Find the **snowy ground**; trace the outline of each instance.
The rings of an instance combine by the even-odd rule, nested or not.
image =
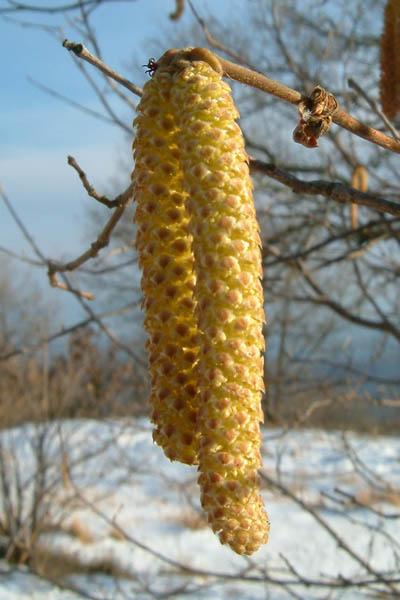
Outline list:
[[[262,581],[265,574],[279,581],[296,579],[289,566],[301,577],[316,580],[342,577],[367,579],[368,573],[334,540],[333,530],[372,568],[393,577],[400,569],[396,555],[399,550],[400,528],[400,439],[305,430],[285,433],[277,430],[266,431],[264,439],[264,473],[296,495],[297,501],[266,483],[263,492],[271,521],[271,542],[250,559],[237,556],[222,546],[203,521],[199,507],[195,468],[169,462],[151,440],[151,429],[146,421],[97,423],[91,420],[58,424],[39,429],[32,426],[6,432],[1,436],[1,451],[13,492],[13,503],[29,524],[38,471],[44,474],[45,493],[39,503],[38,517],[43,526],[37,547],[46,550],[47,570],[71,563],[85,567],[90,573],[69,573],[67,581],[97,599],[189,598],[243,600],[302,598],[365,598],[363,588],[344,590],[290,587],[299,596],[290,596],[287,588]],[[24,570],[10,568],[4,561],[0,566],[0,600],[69,600],[82,597],[54,586]],[[372,506],[374,511],[362,508],[363,503]],[[396,518],[383,518],[382,513],[389,513]],[[317,517],[332,529],[330,533]],[[192,573],[184,572],[183,567],[190,568]],[[304,510],[303,501],[312,511]]]

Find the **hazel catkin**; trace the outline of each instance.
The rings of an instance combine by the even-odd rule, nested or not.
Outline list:
[[[380,43],[380,95],[382,110],[391,119],[395,118],[400,112],[400,0],[387,0],[384,13],[384,23]]]
[[[194,374],[194,366],[198,358],[198,331],[194,311],[194,299],[193,294],[195,283],[191,236],[188,231],[188,214],[186,206],[186,194],[183,187],[180,153],[176,140],[177,128],[170,100],[172,81],[168,73],[160,71],[145,85],[136,120],[136,138],[133,145],[135,166],[132,176],[134,183],[134,194],[137,205],[135,219],[137,228],[136,243],[142,275],[145,316],[145,327],[149,336],[147,344],[150,365],[152,421],[155,426],[152,439],[163,448],[167,458],[189,464],[197,464],[198,434],[196,430],[197,408],[197,384]]]
[[[134,144],[137,245],[140,265],[143,270],[142,284],[152,383],[152,419],[156,427],[153,436],[169,458],[192,464],[198,463],[201,502],[213,531],[238,554],[251,554],[268,540],[269,524],[259,489],[258,470],[261,466],[260,423],[263,419],[262,409],[264,340],[262,330],[264,319],[260,238],[252,195],[252,187],[242,133],[236,122],[238,113],[233,103],[229,86],[222,81],[222,69],[217,58],[205,49],[174,50],[166,52],[158,62],[154,77],[145,86],[137,120],[137,138]]]
[[[257,470],[261,465],[260,447],[261,395],[264,388],[262,352],[264,348],[262,329],[264,320],[260,240],[252,194],[252,187],[242,133],[236,122],[238,115],[228,86],[210,64],[202,61],[187,62],[186,67],[181,60],[173,76],[171,98],[178,128],[177,142],[181,152],[184,188],[188,194],[187,203],[190,215],[189,227],[193,238],[196,280],[195,290],[197,323],[201,333],[199,359],[197,365],[200,398],[197,426],[200,435],[199,462],[201,501],[211,527],[221,540],[239,554],[251,554],[268,540],[269,523],[260,494]]]

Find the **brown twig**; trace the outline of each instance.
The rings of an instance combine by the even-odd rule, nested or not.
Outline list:
[[[132,198],[133,188],[133,184],[129,185],[127,189],[114,200],[110,201],[105,197],[99,195],[89,183],[84,173],[76,162],[72,157],[68,157],[68,161],[78,172],[82,182],[89,195],[110,208],[116,207],[110,218],[96,239],[86,251],[73,260],[62,264],[49,261],[48,265],[48,277],[52,286],[62,289],[66,289],[65,285],[57,280],[56,273],[63,273],[69,271],[73,271],[89,260],[97,256],[100,250],[108,245],[111,234],[124,212],[127,205]],[[81,292],[82,297],[89,299],[94,299],[93,295],[87,292]]]
[[[364,568],[366,572],[376,578],[376,581],[388,587],[394,593],[396,598],[400,596],[399,590],[391,580],[386,578],[378,571],[374,568],[361,556],[351,547],[347,543],[318,513],[316,510],[292,492],[289,488],[272,478],[264,470],[261,474],[261,479],[267,482],[270,486],[279,490],[284,495],[290,499],[313,517],[316,522],[322,527],[337,544],[340,548],[356,561],[360,566]]]
[[[215,55],[215,58],[219,61],[226,76],[239,82],[261,90],[296,106],[305,99],[301,93],[277,81],[244,66],[239,65]],[[332,116],[333,122],[354,134],[373,143],[396,153],[400,153],[400,142],[389,137],[377,130],[362,123],[343,110],[337,109]],[[64,40],[63,46],[80,58],[88,62],[138,96],[142,96],[142,90],[108,66],[102,61],[91,53],[83,44]]]
[[[364,98],[370,107],[373,111],[383,122],[387,128],[392,134],[394,138],[400,141],[400,134],[396,128],[379,107],[378,103],[369,96],[365,91],[353,78],[348,78],[348,85],[357,92],[360,96]]]
[[[358,245],[362,239],[362,247],[368,244],[369,240],[375,241],[383,239],[386,235],[385,230],[389,232],[389,226],[393,223],[399,223],[397,218],[390,221],[374,220],[364,224],[355,229],[344,230],[343,232],[331,235],[326,239],[311,246],[292,253],[279,255],[274,259],[269,261],[265,261],[264,265],[267,269],[281,262],[287,262],[296,259],[305,258],[314,253],[318,252],[327,246],[341,240],[352,239],[357,240]],[[274,242],[272,238],[267,244],[265,250],[265,257],[269,254],[277,255],[269,250],[269,244]],[[357,252],[358,246],[352,249]]]
[[[0,186],[0,196],[14,220],[26,239],[33,249],[36,255],[40,258],[44,265],[48,265],[49,262],[39,248],[31,235],[23,223],[14,209],[10,201]],[[55,287],[59,287],[79,297],[87,299],[93,299],[92,293],[82,292],[71,286],[67,280],[62,283],[53,286]]]
[[[20,2],[16,0],[7,0],[7,6],[0,9],[0,14],[16,13],[23,12],[45,13],[52,14],[69,11],[80,10],[84,6],[88,8],[95,8],[101,4],[102,2],[98,0],[80,0],[59,4],[59,6],[53,6],[49,5],[45,6],[39,6],[33,3]],[[130,0],[102,0],[110,3],[125,2]]]
[[[58,331],[41,339],[36,343],[29,345],[19,347],[0,355],[0,361],[4,361],[23,354],[34,351],[51,342],[79,330],[85,328],[96,320],[92,317],[87,317],[89,318],[80,321],[69,327],[64,327]],[[122,314],[124,312],[136,306],[141,301],[130,303],[118,309],[104,312],[96,316],[100,319],[103,319],[109,317]]]
[[[400,204],[377,196],[370,193],[364,193],[338,182],[329,182],[321,180],[306,181],[302,180],[272,164],[255,159],[250,159],[250,167],[252,171],[256,171],[262,173],[291,188],[293,192],[310,195],[320,195],[340,203],[353,203],[373,209],[381,213],[388,213],[396,216],[400,216]]]
[[[213,48],[222,52],[234,60],[239,62],[242,64],[246,64],[249,68],[253,69],[254,67],[247,61],[241,56],[226,46],[215,37],[209,30],[205,20],[203,19],[195,8],[193,2],[190,0],[188,0],[191,11],[195,19],[198,23],[202,30],[205,38],[209,45]]]
[[[111,518],[93,502],[82,493],[71,477],[71,484],[77,498],[94,513],[121,535],[122,539],[139,548],[154,558],[180,572],[188,575],[214,578],[220,580],[251,582],[262,582],[290,589],[300,584],[324,588],[355,588],[367,587],[377,583],[381,583],[395,592],[397,591],[395,584],[399,582],[398,578],[389,579],[385,578],[358,555],[326,522],[318,513],[305,502],[299,498],[287,488],[262,472],[261,477],[274,487],[278,488],[281,492],[305,509],[330,535],[344,551],[354,558],[372,577],[347,580],[339,576],[336,580],[328,579],[313,580],[305,577],[291,579],[273,577],[268,574],[266,569],[259,575],[246,574],[248,569],[234,573],[209,570],[205,570],[176,560],[151,547],[132,535],[116,521],[116,517]]]
[[[251,86],[273,95],[291,104],[298,105],[303,98],[302,94],[277,81],[271,79],[261,74],[244,67],[231,62],[218,56],[225,75],[237,81]],[[333,122],[354,134],[373,143],[396,153],[400,153],[400,142],[389,137],[377,130],[365,125],[350,115],[344,110],[338,109],[332,116]]]
[[[112,342],[115,346],[127,354],[137,362],[142,368],[147,369],[146,363],[130,348],[118,339],[103,322],[101,318],[95,313],[88,303],[85,302],[85,298],[80,291],[73,288],[64,272],[60,273],[63,283],[63,288],[73,293],[77,300],[85,311]],[[43,262],[43,265],[49,265],[50,261],[45,256],[34,240],[33,238],[16,212],[8,198],[0,186],[0,197],[4,202],[8,210],[18,227],[38,258]]]
[[[68,164],[77,172],[84,188],[87,191],[88,195],[109,208],[114,208],[121,205],[123,202],[122,193],[113,200],[109,200],[105,195],[100,195],[95,189],[89,182],[87,178],[86,174],[82,169],[73,156],[69,155],[67,159]]]
[[[80,20],[82,23],[84,35],[91,44],[94,51],[100,60],[102,60],[102,52],[95,32],[89,18],[90,11],[86,10],[82,5],[80,12]],[[103,74],[105,81],[110,88],[122,101],[126,103],[131,110],[136,111],[137,107],[135,103],[132,101],[131,97],[123,92],[119,85],[112,79]],[[75,28],[79,29],[75,19],[74,24]]]
[[[170,13],[169,18],[172,20],[178,20],[183,14],[185,6],[185,4],[184,0],[175,0],[176,8],[175,6],[175,11],[172,13]]]
[[[28,81],[36,87],[47,94],[55,98],[56,98],[80,111],[85,113],[93,117],[109,123],[116,123],[113,119],[99,112],[85,106],[47,86],[37,81],[30,77],[27,77]]]
[[[131,82],[112,69],[97,57],[92,54],[83,44],[70,41],[66,39],[63,42],[63,47],[72,52],[78,57],[88,62],[94,66],[107,76],[113,79],[139,97],[142,95],[142,89]]]

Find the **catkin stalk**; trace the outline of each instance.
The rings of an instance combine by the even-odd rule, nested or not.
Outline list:
[[[134,192],[137,205],[135,220],[137,227],[136,244],[143,273],[142,281],[145,315],[145,327],[149,336],[147,345],[150,361],[152,421],[155,426],[153,438],[163,449],[168,458],[190,464],[197,464],[198,435],[196,431],[197,407],[197,384],[193,370],[198,357],[198,331],[194,311],[193,293],[195,282],[191,236],[188,231],[188,216],[180,162],[180,153],[176,142],[177,128],[171,106],[171,75],[159,71],[145,85],[135,121],[137,132],[134,147],[135,168],[132,175],[135,187]]]
[[[172,101],[178,127],[177,140],[180,148],[185,190],[189,193],[188,204],[195,261],[196,283],[195,291],[198,326],[202,333],[199,360],[197,364],[200,397],[197,427],[200,434],[199,461],[201,500],[212,528],[226,544],[239,554],[251,554],[268,540],[269,523],[260,494],[257,470],[261,465],[260,445],[261,397],[263,389],[263,357],[264,341],[262,330],[264,320],[260,240],[252,194],[252,187],[242,133],[236,121],[238,113],[233,103],[229,87],[209,64],[199,60],[192,62],[178,59],[168,67],[173,72]]]

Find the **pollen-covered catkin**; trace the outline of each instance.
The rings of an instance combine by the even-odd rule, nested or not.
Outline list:
[[[153,438],[163,449],[168,458],[190,464],[197,464],[198,435],[196,431],[196,406],[197,384],[193,371],[198,357],[198,332],[195,318],[193,292],[195,284],[191,236],[188,231],[188,217],[186,205],[186,196],[183,190],[179,151],[176,142],[177,127],[171,109],[171,74],[159,71],[145,84],[135,123],[137,130],[134,148],[135,167],[132,175],[134,183],[134,194],[137,205],[135,219],[137,227],[136,244],[143,273],[142,280],[145,314],[145,327],[149,336],[147,344],[150,361],[152,421],[155,426]]]
[[[395,118],[400,112],[400,0],[387,0],[384,15],[384,24],[380,46],[380,63],[381,68],[380,87],[380,96],[383,112],[390,118]]]
[[[188,204],[195,262],[196,282],[195,292],[198,326],[202,333],[198,368],[198,383],[200,394],[197,428],[200,433],[199,462],[201,501],[213,531],[238,554],[251,554],[268,540],[269,523],[259,490],[258,469],[261,465],[260,445],[261,397],[263,389],[263,358],[264,340],[262,330],[264,320],[260,240],[252,194],[252,187],[242,133],[236,122],[238,113],[233,103],[229,87],[208,63],[200,61],[180,61],[173,75],[172,100],[176,116],[185,188],[189,195]]]

